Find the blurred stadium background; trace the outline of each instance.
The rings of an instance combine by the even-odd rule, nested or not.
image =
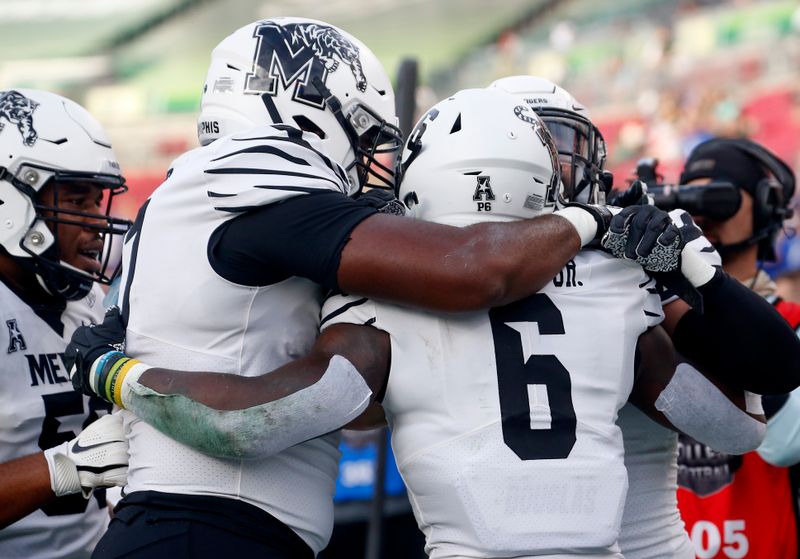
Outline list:
[[[620,184],[630,176],[639,156],[658,156],[666,178],[673,180],[683,155],[698,141],[711,134],[753,136],[797,167],[800,148],[800,8],[795,0],[492,0],[375,0],[366,3],[359,0],[139,0],[132,2],[108,0],[0,0],[4,17],[0,23],[0,88],[33,87],[54,90],[80,101],[107,126],[134,194],[123,211],[130,214],[156,184],[173,158],[196,144],[194,122],[210,51],[228,32],[254,19],[276,15],[298,15],[330,21],[359,37],[374,50],[393,76],[402,57],[417,57],[421,73],[418,103],[422,109],[459,88],[487,85],[493,79],[515,73],[535,73],[562,84],[590,109],[610,145],[610,165]]]

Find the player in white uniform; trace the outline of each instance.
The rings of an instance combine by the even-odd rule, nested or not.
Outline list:
[[[676,506],[677,470],[675,459],[677,451],[677,433],[655,422],[632,404],[628,403],[620,410],[617,422],[622,432],[625,450],[625,463],[629,482],[619,542],[621,548],[627,558],[693,559],[694,553]],[[563,89],[549,81],[535,76],[515,76],[497,80],[492,85],[519,96],[542,118],[556,141],[562,161],[562,172],[565,177],[574,177],[574,189],[584,198],[593,191],[589,186],[591,182],[607,181],[610,187],[611,176],[603,173],[606,155],[606,146],[601,134],[591,121],[586,108]]]
[[[677,433],[656,423],[631,404],[626,404],[620,412],[618,423],[622,431],[625,444],[625,462],[628,472],[629,484],[619,544],[628,559],[692,559],[694,552],[677,509],[676,495],[677,483]],[[589,119],[586,109],[564,90],[551,82],[534,76],[516,76],[498,80],[493,85],[521,97],[544,121],[553,135],[559,150],[564,175],[574,178],[572,188],[579,200],[588,201],[589,183],[603,180],[603,168],[606,152],[602,136]],[[665,313],[673,328],[687,310],[687,306],[672,293],[661,292]],[[762,326],[773,332],[775,321],[752,328],[750,323],[738,316],[736,321],[741,325],[735,332],[742,347],[753,347],[752,338],[759,335]],[[706,238],[689,239],[688,246],[710,264],[718,268],[722,262]],[[675,223],[681,226],[684,212],[677,211],[670,213]],[[627,193],[627,198],[641,199],[642,193],[634,189]],[[711,421],[715,416],[707,401],[705,407]],[[702,332],[693,332],[695,337],[703,340]],[[733,423],[727,427],[734,433],[737,425]],[[783,361],[780,375],[786,370],[787,364]],[[607,175],[604,182],[610,185],[611,177]],[[784,331],[781,344],[788,342]],[[739,293],[751,302],[755,298]],[[712,307],[709,312],[719,309]]]
[[[203,146],[177,159],[166,181],[142,208],[124,248],[121,314],[127,325],[128,352],[149,362],[175,368],[225,371],[247,378],[307,353],[316,334],[323,286],[445,310],[469,310],[508,302],[534,292],[556,274],[579,247],[605,231],[604,211],[580,207],[535,222],[489,223],[463,229],[432,224],[417,224],[377,212],[372,202],[347,198],[365,185],[381,151],[391,152],[399,146],[391,84],[373,54],[353,36],[321,22],[295,18],[277,18],[253,23],[232,34],[215,49],[204,91],[198,131]],[[107,534],[96,548],[96,557],[178,554],[179,541],[195,547],[191,557],[218,556],[233,545],[269,557],[310,557],[326,544],[332,525],[332,492],[338,455],[335,434],[292,446],[272,458],[246,461],[212,458],[172,441],[130,413],[126,415],[131,451],[129,486]],[[355,416],[370,397],[364,385],[360,393],[336,387],[318,392],[326,405],[311,406],[325,412],[339,404]],[[194,421],[176,420],[184,436],[199,433]],[[120,397],[122,377],[112,377],[103,388]],[[677,256],[681,246],[676,241],[654,249]],[[213,447],[232,443],[231,437],[205,440]],[[557,245],[544,250],[536,242],[545,236]],[[391,184],[392,168],[383,165],[383,181]],[[296,421],[312,430],[328,424]],[[669,225],[664,232],[677,240],[676,231]],[[217,522],[222,510],[229,522]]]
[[[97,491],[90,499],[91,488],[124,482],[127,447],[118,418],[106,417],[92,424],[112,407],[98,398],[90,398],[73,392],[63,360],[64,347],[75,328],[103,318],[102,291],[96,282],[108,282],[103,241],[113,233],[124,233],[129,223],[109,217],[111,198],[127,189],[110,145],[99,123],[75,102],[48,92],[22,89],[0,92],[0,116],[5,120],[0,131],[0,223],[0,320],[3,325],[3,357],[0,378],[0,518],[0,558],[87,558],[108,522],[104,491]]]
[[[620,434],[614,422],[633,381],[634,350],[637,336],[661,320],[660,300],[648,275],[596,251],[583,251],[545,288],[529,299],[484,313],[444,318],[381,304],[332,297],[323,308],[323,328],[338,323],[370,324],[391,336],[391,369],[383,403],[392,432],[392,443],[431,557],[611,557],[615,554],[626,484]],[[482,110],[470,111],[469,91],[436,106],[438,127],[431,125],[422,141],[427,150],[407,169],[399,196],[420,202],[412,208],[425,218],[462,226],[478,219],[498,219],[467,193],[491,194],[497,214],[515,215],[513,200],[521,198],[511,185],[525,181],[513,154],[521,137],[502,143],[504,127],[490,135],[491,125],[503,122],[502,114],[488,112],[490,104],[479,96],[472,102]],[[460,188],[424,188],[427,183],[457,185],[457,174],[464,175]],[[465,123],[462,130],[448,138],[447,132],[457,116]],[[529,148],[527,158],[536,160]]]
[[[525,300],[488,311],[443,316],[370,302],[365,298],[338,296],[327,301],[321,324],[324,330],[308,357],[286,365],[263,377],[245,379],[215,374],[154,370],[123,357],[112,368],[131,368],[123,377],[108,374],[107,362],[117,359],[113,353],[99,358],[87,380],[94,389],[119,382],[114,399],[174,437],[214,453],[244,456],[242,442],[230,443],[242,429],[254,447],[272,442],[259,432],[280,436],[272,426],[282,408],[293,408],[295,422],[323,428],[297,408],[292,392],[305,393],[308,408],[319,396],[304,378],[312,373],[330,379],[345,357],[366,379],[373,395],[382,392],[391,363],[385,402],[394,428],[393,443],[419,522],[428,537],[428,548],[433,557],[620,557],[616,544],[626,485],[621,438],[614,421],[633,384],[637,338],[661,319],[659,298],[643,268],[596,250],[579,254],[545,289]],[[462,226],[476,219],[500,221],[550,213],[560,182],[556,150],[542,122],[514,97],[496,90],[467,90],[435,106],[417,125],[405,157],[406,178],[400,194],[424,217]],[[651,394],[659,395],[676,365],[663,333],[656,329],[642,337],[643,368],[648,371]],[[663,422],[669,420],[651,408],[655,399],[642,392],[640,400]],[[578,353],[572,334],[585,342]],[[265,387],[279,388],[270,400]],[[215,438],[209,445],[196,433]],[[191,429],[181,428],[191,419]]]

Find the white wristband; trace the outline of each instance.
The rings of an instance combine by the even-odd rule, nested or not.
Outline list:
[[[690,248],[685,248],[681,254],[681,272],[688,281],[695,287],[701,287],[710,281],[714,276],[716,272],[716,268],[704,260],[703,257]]]
[[[587,211],[575,206],[569,206],[554,212],[555,215],[558,215],[566,219],[571,223],[578,233],[581,239],[581,246],[583,247],[594,239],[597,233],[597,223],[594,217]]]
[[[120,395],[121,404],[124,409],[130,409],[132,388],[134,385],[139,386],[138,380],[144,372],[153,367],[140,362],[135,365],[128,371],[123,379]]]

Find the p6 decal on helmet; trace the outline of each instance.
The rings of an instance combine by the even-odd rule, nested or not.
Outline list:
[[[531,112],[528,119],[521,119],[517,113],[519,99],[496,89],[468,89],[459,92],[435,105],[418,123],[407,144],[403,159],[404,172],[398,195],[416,218],[460,226],[482,221],[505,221],[532,217],[554,211],[554,191],[560,186],[560,171],[554,146],[538,116]]]
[[[283,124],[317,134],[329,156],[347,170],[353,194],[366,185],[393,188],[396,161],[402,146],[402,134],[397,126],[392,85],[381,64],[368,47],[344,31],[326,23],[304,18],[273,18],[252,23],[234,32],[214,49],[202,97],[198,129],[199,142],[204,146],[217,138],[265,124]]]

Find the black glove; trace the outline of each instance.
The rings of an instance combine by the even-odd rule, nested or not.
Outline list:
[[[645,183],[640,180],[634,180],[626,191],[612,191],[608,198],[608,205],[624,208],[635,205],[652,205],[652,202],[647,193],[647,188]]]
[[[106,312],[103,322],[97,325],[81,326],[76,329],[65,351],[64,358],[65,365],[69,373],[74,389],[79,392],[90,395],[96,395],[89,383],[90,370],[95,360],[102,355],[110,351],[123,351],[126,331],[126,326],[117,306],[112,306]]]
[[[703,297],[698,289],[710,282],[721,271],[721,259],[711,243],[703,236],[702,231],[694,222],[689,214],[683,210],[673,210],[670,215],[680,234],[685,246],[681,252],[681,262],[680,269],[672,272],[652,274],[665,293],[678,295],[699,313],[703,314]]]
[[[406,214],[406,207],[396,197],[393,191],[385,188],[379,188],[375,187],[367,191],[363,191],[357,196],[357,200],[367,205],[375,208],[381,213],[387,213],[402,216]]]
[[[685,245],[677,226],[673,222],[668,213],[651,205],[636,205],[625,208],[613,217],[608,230],[601,242],[602,247],[616,257],[636,261],[648,272],[671,272],[680,269],[681,253]]]

